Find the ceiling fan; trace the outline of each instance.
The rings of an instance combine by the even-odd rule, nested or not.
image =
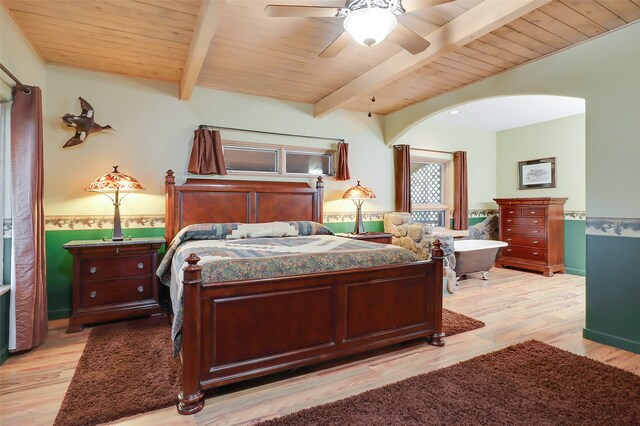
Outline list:
[[[348,0],[345,7],[310,6],[294,5],[267,5],[264,12],[271,17],[329,17],[344,18],[344,31],[326,48],[318,56],[325,58],[334,57],[348,45],[352,36],[358,43],[368,46],[376,45],[387,37],[412,54],[417,54],[425,50],[430,44],[427,40],[397,21],[396,16],[445,3],[454,0]]]

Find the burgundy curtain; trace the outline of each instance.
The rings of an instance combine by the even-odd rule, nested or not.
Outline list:
[[[12,233],[13,254],[15,261],[15,320],[16,340],[15,351],[27,350],[41,343],[46,339],[48,331],[45,255],[44,215],[43,210],[43,139],[42,116],[42,93],[39,87],[30,87],[31,93],[26,95],[22,90],[16,90],[15,97],[11,109],[11,203],[13,228]]]
[[[198,129],[194,133],[194,139],[188,169],[189,172],[195,174],[214,174],[223,175],[227,174],[223,154],[220,132],[218,130]]]
[[[453,154],[454,174],[454,223],[453,227],[457,230],[464,230],[468,229],[468,201],[467,156],[466,151],[457,151]]]
[[[395,210],[399,212],[411,212],[411,182],[410,151],[410,145],[393,145],[394,157],[394,169],[395,191]]]
[[[348,163],[348,144],[343,142],[338,143],[337,158],[337,167],[336,172],[335,179],[341,181],[348,180],[350,179],[350,175]]]

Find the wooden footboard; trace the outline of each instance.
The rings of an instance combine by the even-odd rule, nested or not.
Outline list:
[[[427,338],[432,345],[444,345],[442,330],[442,253],[438,242],[434,246],[433,261],[307,275],[216,283],[202,283],[199,259],[194,253],[189,257],[184,272],[183,364],[183,389],[179,396],[178,411],[182,414],[194,414],[204,407],[203,390],[222,385],[418,338]]]

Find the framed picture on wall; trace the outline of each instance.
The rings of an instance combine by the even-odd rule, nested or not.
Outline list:
[[[518,189],[552,188],[556,188],[555,165],[555,157],[532,160],[518,162]]]

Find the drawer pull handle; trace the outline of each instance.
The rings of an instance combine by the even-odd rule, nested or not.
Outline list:
[[[507,228],[507,231],[512,231],[512,229],[511,228]]]
[[[119,254],[119,248],[117,248],[119,247],[115,248],[115,254]]]
[[[144,269],[144,263],[141,262],[137,264],[137,268],[141,270],[142,269]]]
[[[138,286],[137,290],[138,290],[139,293],[142,293],[144,291],[144,287],[142,286]]]
[[[507,249],[508,252],[511,252],[513,250],[511,249]]]
[[[91,274],[95,274],[97,271],[97,267],[94,266],[90,268],[89,271]]]
[[[532,211],[529,213],[533,214],[536,214],[536,211]]]
[[[511,210],[510,209],[509,214],[513,214],[514,212],[515,211]]]
[[[512,238],[508,238],[506,239],[508,242],[512,241]]]
[[[97,293],[96,291],[95,291],[91,291],[90,294],[90,298],[94,299],[95,297],[96,299]]]
[[[533,255],[537,256],[539,253],[537,252],[533,252]]]
[[[538,220],[534,220],[533,222],[534,224],[538,224],[540,222]]]
[[[534,234],[538,234],[540,232],[538,230],[534,230],[533,232]]]
[[[537,244],[540,242],[538,240],[534,240],[533,243],[533,244]]]
[[[508,219],[507,222],[512,222],[512,219]]]

